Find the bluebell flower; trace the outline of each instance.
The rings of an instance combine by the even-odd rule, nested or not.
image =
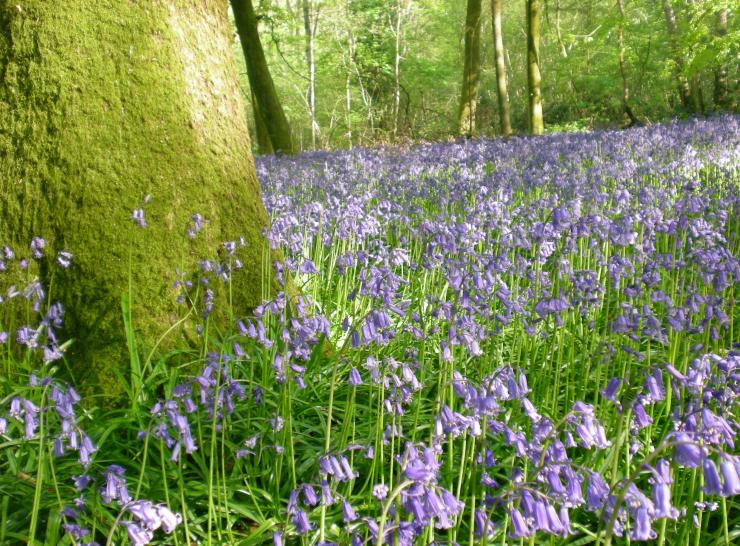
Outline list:
[[[382,483],[381,484],[377,484],[373,487],[372,494],[376,499],[381,500],[385,499],[389,492],[389,487]]]
[[[350,503],[345,500],[342,503],[343,520],[345,524],[351,523],[357,520],[358,517],[354,509]]]
[[[291,519],[295,527],[297,533],[301,534],[305,534],[309,532],[312,528],[311,524],[306,513],[302,510],[296,510]]]
[[[349,374],[348,384],[351,386],[356,387],[362,384],[362,379],[357,369],[353,367],[350,371]]]
[[[129,538],[133,546],[143,546],[149,544],[154,538],[154,532],[138,524],[131,521],[122,521],[121,523],[126,529]]]
[[[527,523],[521,513],[517,508],[509,510],[509,516],[511,520],[512,529],[509,536],[516,539],[532,536],[534,531]]]

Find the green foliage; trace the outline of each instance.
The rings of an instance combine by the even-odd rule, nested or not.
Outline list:
[[[400,79],[399,140],[443,140],[450,137],[460,93],[465,3],[458,0],[311,0],[319,9],[316,43],[319,146],[328,148],[375,144],[393,140],[395,25],[399,8],[402,12]],[[729,96],[736,94],[740,37],[736,21],[738,8],[729,0],[672,1],[677,21],[677,34],[670,38],[661,0],[624,0],[625,70],[630,90],[630,104],[640,121],[647,123],[688,113],[677,92],[677,71],[690,78],[697,74],[706,110],[737,109],[737,102],[716,106],[711,101],[715,70],[724,65],[729,73]],[[541,54],[545,124],[558,128],[588,128],[625,125],[617,32],[621,21],[615,0],[549,0],[544,6]],[[268,49],[268,61],[291,122],[306,150],[310,141],[310,124],[306,101],[306,68],[300,3],[272,1],[262,3],[264,41]],[[504,2],[503,22],[512,120],[516,132],[526,128],[526,44],[523,0]],[[477,115],[481,136],[495,136],[498,122],[490,5],[484,1],[481,88]],[[719,36],[716,29],[716,13],[721,9],[729,9],[727,35]]]

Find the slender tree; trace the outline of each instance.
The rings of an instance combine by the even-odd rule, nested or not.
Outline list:
[[[663,0],[663,10],[672,51],[673,52],[678,93],[682,106],[687,110],[692,110],[691,91],[688,78],[684,74],[685,63],[679,47],[678,27],[675,10],[672,4],[671,0]]]
[[[307,102],[311,125],[311,136],[312,148],[316,149],[318,132],[319,128],[317,119],[316,104],[316,88],[315,45],[315,38],[317,23],[317,14],[313,13],[311,0],[303,0],[302,5],[302,9],[305,38],[305,55],[308,72],[308,85]]]
[[[726,64],[719,64],[714,71],[714,86],[713,99],[715,106],[719,109],[724,109],[728,107],[728,70]],[[728,34],[728,8],[723,8],[718,11],[716,15],[716,23],[715,32],[718,37],[723,38]]]
[[[266,124],[262,115],[254,93],[250,87],[250,94],[255,126],[255,135],[258,147],[258,152],[263,155],[273,154],[274,150]]]
[[[538,135],[543,133],[544,129],[541,86],[540,55],[540,36],[541,0],[526,0],[527,46],[528,120],[528,127],[531,134]]]
[[[467,7],[464,34],[464,64],[460,104],[458,111],[458,133],[462,135],[474,136],[476,129],[476,113],[480,82],[480,40],[482,5],[481,0],[467,0]]]
[[[689,86],[692,109],[693,112],[697,114],[704,114],[705,109],[704,102],[701,75],[698,70],[692,70],[689,80]],[[694,0],[686,0],[685,11],[687,12],[686,16],[690,27],[696,26],[700,22],[695,20],[693,11],[686,9],[694,4]]]
[[[499,110],[501,131],[504,136],[509,136],[513,133],[511,125],[509,100],[507,86],[507,79],[505,59],[505,52],[503,40],[502,21],[502,4],[503,0],[491,0],[492,22],[492,26],[494,41],[494,48],[496,68],[497,94]]]
[[[251,0],[230,0],[243,53],[246,61],[248,76],[252,93],[259,148],[268,152],[270,148],[276,152],[291,154],[296,152],[289,124],[277,94],[266,60],[258,32],[258,19]],[[270,146],[268,147],[261,136],[266,132],[269,136]]]
[[[405,11],[404,0],[396,0],[395,13],[395,19],[392,23],[391,27],[391,31],[394,37],[394,84],[393,95],[392,118],[392,131],[394,140],[398,137],[398,133],[400,121],[401,90],[401,62],[402,58],[403,26]]]
[[[105,387],[104,393],[120,392],[118,373],[130,374],[121,308],[122,297],[129,299],[133,328],[151,348],[177,316],[176,294],[171,288],[177,270],[197,276],[199,260],[216,258],[223,242],[245,238],[233,257],[244,264],[234,278],[235,308],[242,309],[261,303],[262,230],[267,220],[255,174],[235,60],[227,0],[179,1],[175,10],[166,2],[107,2],[30,0],[0,3],[0,63],[4,74],[0,92],[0,232],[3,242],[19,248],[38,235],[47,241],[37,272],[46,286],[53,285],[51,297],[64,304],[67,335],[75,338],[68,361],[84,380]],[[190,241],[184,235],[195,212],[208,219],[207,232]],[[64,249],[75,254],[71,266],[65,271],[54,265],[57,251]],[[141,228],[132,219],[132,210],[142,209],[147,227]]]
[[[619,54],[618,52],[619,67],[622,83],[622,106],[624,112],[630,120],[630,125],[637,125],[639,122],[630,105],[630,90],[626,71],[625,60],[625,47],[624,36],[625,18],[624,0],[617,0],[617,6],[619,18],[618,31],[618,36]]]

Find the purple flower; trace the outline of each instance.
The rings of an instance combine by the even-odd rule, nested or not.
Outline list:
[[[701,464],[702,458],[702,448],[693,440],[689,434],[685,433],[678,433],[675,437],[675,460],[679,465],[690,468],[696,468]]]
[[[303,484],[302,488],[304,503],[308,506],[312,507],[318,505],[319,499],[315,489],[311,485],[307,484]]]
[[[510,535],[513,538],[520,538],[532,536],[534,531],[527,523],[519,510],[515,508],[509,511],[509,516],[511,520],[512,528]]]
[[[79,491],[86,489],[86,488],[92,480],[92,478],[86,475],[81,475],[79,476],[73,476],[72,478],[74,483],[74,487]]]
[[[138,223],[139,227],[143,228],[147,226],[144,215],[144,208],[140,208],[134,210],[131,217],[134,222]]]
[[[607,385],[607,387],[601,391],[602,396],[606,399],[610,401],[614,402],[617,394],[622,384],[622,380],[618,378],[612,378]]]
[[[301,534],[305,534],[309,532],[312,528],[307,515],[304,511],[300,510],[296,510],[295,514],[292,517],[292,521],[295,527],[297,533]]]
[[[348,384],[353,387],[356,387],[362,384],[362,379],[358,370],[354,367],[350,370],[349,375]]]
[[[351,523],[355,521],[358,517],[351,504],[345,500],[342,503],[343,520],[345,524]]]
[[[702,463],[702,467],[704,479],[704,489],[705,493],[713,495],[722,495],[722,486],[717,468],[714,462],[706,456]]]
[[[389,487],[382,483],[381,484],[377,484],[373,487],[372,494],[376,499],[381,500],[385,499],[389,492]]]
[[[39,237],[34,237],[30,243],[30,247],[32,254],[35,259],[39,259],[43,257],[43,251],[46,246],[45,240]]]
[[[474,519],[475,525],[475,536],[478,538],[482,538],[485,536],[489,539],[493,538],[494,534],[494,526],[486,512],[479,509],[475,511]]]
[[[652,521],[647,507],[641,505],[636,511],[632,528],[630,534],[630,539],[638,541],[645,541],[654,539],[657,535],[651,526]]]
[[[154,536],[152,531],[131,521],[122,521],[121,524],[126,527],[126,531],[133,546],[143,546],[148,544],[153,540]]]
[[[609,495],[610,491],[608,486],[600,474],[594,472],[590,472],[588,477],[587,484],[587,490],[586,494],[589,511],[598,511],[602,509]]]
[[[101,488],[101,494],[104,504],[109,504],[117,499],[121,504],[126,504],[131,501],[127,488],[125,478],[125,469],[118,465],[109,465],[107,470],[104,474],[105,485]]]
[[[724,455],[720,462],[720,470],[723,480],[722,491],[722,495],[726,497],[732,496],[740,494],[740,478],[738,474],[738,469],[740,466],[740,461],[737,456]]]

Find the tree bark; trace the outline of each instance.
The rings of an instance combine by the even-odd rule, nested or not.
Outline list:
[[[694,73],[689,80],[689,84],[691,103],[693,113],[703,115],[705,111],[701,77],[699,73]]]
[[[254,93],[250,88],[251,103],[254,116],[255,128],[255,134],[259,153],[265,155],[274,154],[274,150],[267,127],[267,125],[262,115]]]
[[[630,98],[630,91],[626,72],[625,59],[624,31],[625,19],[624,0],[617,0],[617,6],[620,20],[618,30],[619,56],[618,54],[620,74],[622,81],[622,104],[624,112],[630,120],[630,126],[637,125],[639,122],[632,109],[629,102]]]
[[[690,110],[692,106],[691,103],[691,92],[688,80],[683,72],[684,68],[684,63],[683,58],[679,51],[678,42],[678,30],[675,12],[670,0],[663,0],[663,9],[670,41],[674,56],[674,61],[676,65],[676,69],[677,87],[681,104],[685,110]]]
[[[467,7],[464,34],[464,65],[460,105],[458,111],[458,134],[472,136],[476,133],[476,113],[480,82],[480,39],[482,4],[481,0],[467,0]]]
[[[393,136],[394,142],[398,136],[400,112],[401,92],[401,53],[404,7],[401,0],[396,0],[396,17],[394,25],[394,91],[392,115],[393,119]]]
[[[539,54],[540,42],[540,22],[541,0],[526,0],[527,41],[528,87],[528,124],[530,133],[536,135],[543,134],[544,130],[541,85],[540,58]]]
[[[494,38],[494,48],[496,68],[497,92],[501,131],[503,136],[508,137],[513,133],[511,125],[509,100],[507,86],[507,78],[505,60],[505,51],[503,42],[502,21],[502,0],[491,0],[492,22],[492,26]]]
[[[311,12],[310,0],[303,0],[302,7],[305,36],[305,53],[308,72],[308,104],[311,126],[311,132],[312,148],[316,150],[317,141],[318,125],[316,117],[316,83],[315,70],[314,47],[315,25],[312,21]]]
[[[277,94],[267,63],[259,36],[258,27],[258,20],[251,0],[230,0],[243,53],[245,57],[249,81],[253,96],[253,100],[256,104],[255,117],[259,114],[270,139],[271,145],[274,151],[289,154],[296,153],[289,124]],[[259,136],[259,127],[260,121],[256,120]]]
[[[198,284],[200,259],[217,259],[223,241],[244,239],[236,254],[244,266],[233,279],[234,306],[239,314],[261,303],[263,232],[267,220],[254,167],[232,45],[233,33],[228,17],[228,0],[143,1],[139,2],[68,0],[61,2],[26,0],[20,4],[4,2],[0,8],[0,232],[3,242],[22,249],[35,235],[47,239],[47,250],[38,264],[42,282],[52,286],[51,298],[66,306],[64,338],[75,338],[68,360],[85,382],[103,387],[102,394],[122,392],[114,369],[128,375],[129,362],[121,310],[122,297],[130,295],[134,327],[150,349],[178,315],[174,285],[178,269]],[[209,220],[206,231],[189,242],[185,234],[195,212]],[[63,248],[75,254],[70,268],[65,270],[54,266],[55,253]],[[148,226],[142,229],[132,221],[132,211],[144,206]],[[211,288],[222,295],[227,289],[212,282]],[[143,206],[147,194],[152,200]]]
[[[353,146],[352,103],[351,80],[352,82],[352,70],[354,62],[355,50],[355,41],[351,19],[351,0],[346,0],[345,6],[345,16],[349,22],[346,29],[347,41],[347,55],[345,81],[345,112],[347,131],[348,148],[351,150]]]
[[[719,65],[715,68],[714,75],[714,81],[713,100],[716,109],[722,110],[728,108],[728,70],[726,65]],[[715,32],[718,37],[725,37],[728,32],[728,9],[725,8],[718,11],[717,16],[716,28]]]

